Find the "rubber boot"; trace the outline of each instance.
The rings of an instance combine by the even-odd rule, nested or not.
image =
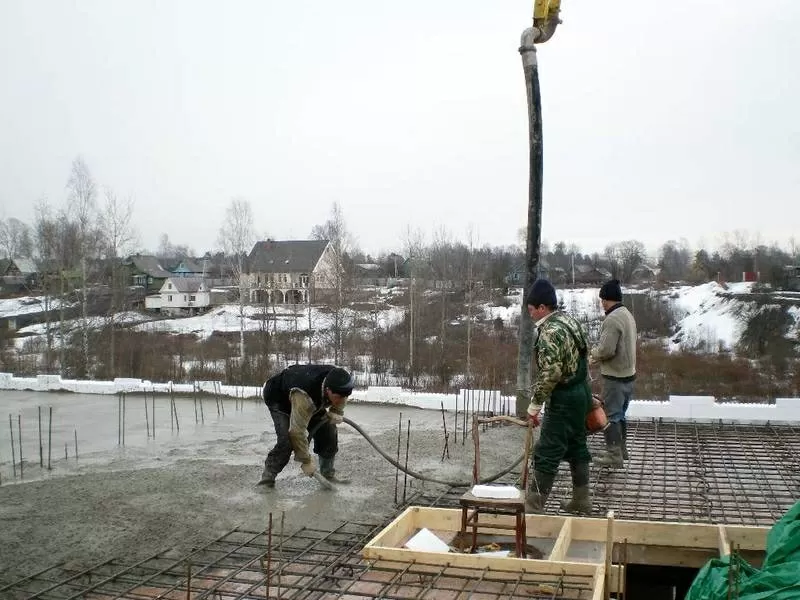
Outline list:
[[[537,470],[533,475],[533,481],[529,484],[528,491],[525,502],[527,513],[543,513],[545,505],[555,479],[555,474],[541,472]]]
[[[625,461],[629,460],[629,456],[627,448],[627,424],[626,419],[620,422],[621,426],[622,444],[622,456]]]
[[[570,463],[573,489],[571,501],[561,501],[560,506],[562,510],[573,514],[582,515],[586,515],[591,514],[592,509],[589,491],[589,463]]]
[[[605,436],[607,449],[605,453],[600,454],[594,461],[598,466],[605,466],[613,468],[620,468],[624,466],[622,450],[622,428],[620,422],[611,422],[604,432]]]
[[[319,466],[321,475],[331,482],[337,484],[350,484],[350,479],[349,479],[340,475],[337,476],[334,464],[335,464],[335,457],[327,458],[319,457]]]
[[[262,473],[260,481],[255,485],[271,488],[275,488],[275,474],[265,469]]]

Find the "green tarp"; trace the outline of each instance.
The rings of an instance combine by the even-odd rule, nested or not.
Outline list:
[[[686,600],[726,600],[730,599],[749,600],[800,600],[800,500],[772,527],[767,537],[766,557],[761,569],[754,568],[737,555],[713,559],[706,564],[699,572],[686,596]]]

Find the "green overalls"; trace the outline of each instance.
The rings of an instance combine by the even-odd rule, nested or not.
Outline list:
[[[587,381],[588,366],[585,348],[579,360],[577,371],[568,381],[558,384],[553,390],[546,408],[539,439],[534,449],[534,468],[544,473],[556,474],[561,460],[577,464],[590,462],[591,458],[586,441],[586,417],[592,406],[591,389]]]

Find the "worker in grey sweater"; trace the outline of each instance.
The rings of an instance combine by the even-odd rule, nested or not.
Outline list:
[[[627,428],[626,415],[633,392],[633,386],[636,375],[636,353],[637,329],[633,315],[622,303],[622,293],[619,281],[615,279],[605,283],[600,290],[599,296],[605,315],[601,328],[599,341],[590,353],[590,363],[599,364],[602,378],[602,398],[609,425],[605,430],[606,452],[599,455],[594,460],[595,464],[617,468],[621,467],[628,458],[626,441],[627,437]]]

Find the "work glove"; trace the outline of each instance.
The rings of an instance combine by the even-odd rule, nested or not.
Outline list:
[[[317,469],[316,464],[312,461],[301,463],[301,469],[304,474],[309,477],[313,477]]]
[[[533,427],[537,427],[541,425],[542,420],[541,409],[542,408],[540,405],[530,404],[527,410],[528,419],[533,425]]]
[[[329,422],[334,425],[339,425],[343,423],[343,416],[339,414],[329,410],[327,413],[327,417]]]

